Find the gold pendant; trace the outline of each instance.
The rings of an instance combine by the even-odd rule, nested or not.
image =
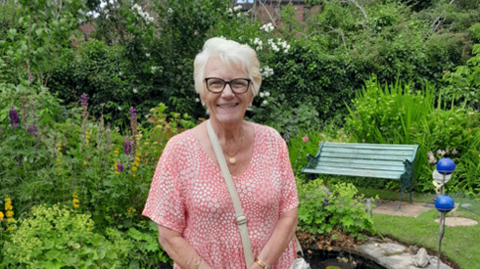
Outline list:
[[[236,164],[236,158],[235,157],[231,157],[230,159],[229,157],[229,163],[233,165]]]

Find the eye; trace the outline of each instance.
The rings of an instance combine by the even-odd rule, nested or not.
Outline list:
[[[246,87],[248,85],[248,81],[247,81],[243,79],[235,79],[237,80],[233,80],[231,83],[233,87]]]

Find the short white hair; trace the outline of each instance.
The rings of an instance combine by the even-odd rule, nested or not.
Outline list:
[[[210,58],[214,56],[217,56],[223,64],[230,68],[232,64],[238,67],[251,81],[251,86],[250,88],[254,96],[258,95],[262,80],[260,70],[259,71],[260,66],[256,52],[248,45],[242,45],[237,42],[231,40],[227,40],[223,38],[214,37],[207,40],[204,45],[201,52],[195,57],[194,66],[194,79],[196,92],[202,96],[204,96],[205,92],[204,82],[205,68]]]

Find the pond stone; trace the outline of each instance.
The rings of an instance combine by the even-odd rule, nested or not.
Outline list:
[[[437,258],[433,256],[429,256],[424,249],[413,254],[406,247],[392,241],[388,242],[379,240],[374,238],[370,238],[364,244],[356,246],[351,252],[358,255],[365,257],[388,269],[415,269],[420,268],[437,269]],[[451,267],[443,263],[440,264],[440,269],[452,269]],[[424,264],[428,258],[429,263],[424,266],[426,267],[419,267],[416,265]]]

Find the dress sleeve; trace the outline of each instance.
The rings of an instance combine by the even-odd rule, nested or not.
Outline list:
[[[279,149],[280,157],[280,164],[282,168],[281,170],[282,176],[284,182],[282,192],[282,198],[280,202],[280,215],[296,207],[299,205],[298,196],[295,177],[290,163],[288,149],[286,144],[284,140],[280,137],[278,142],[280,150]]]
[[[155,171],[147,200],[142,214],[158,224],[166,227],[178,232],[182,233],[185,227],[185,208],[184,199],[179,179],[178,166],[179,161],[175,152],[179,152],[177,139],[170,139],[165,148],[158,163]]]

